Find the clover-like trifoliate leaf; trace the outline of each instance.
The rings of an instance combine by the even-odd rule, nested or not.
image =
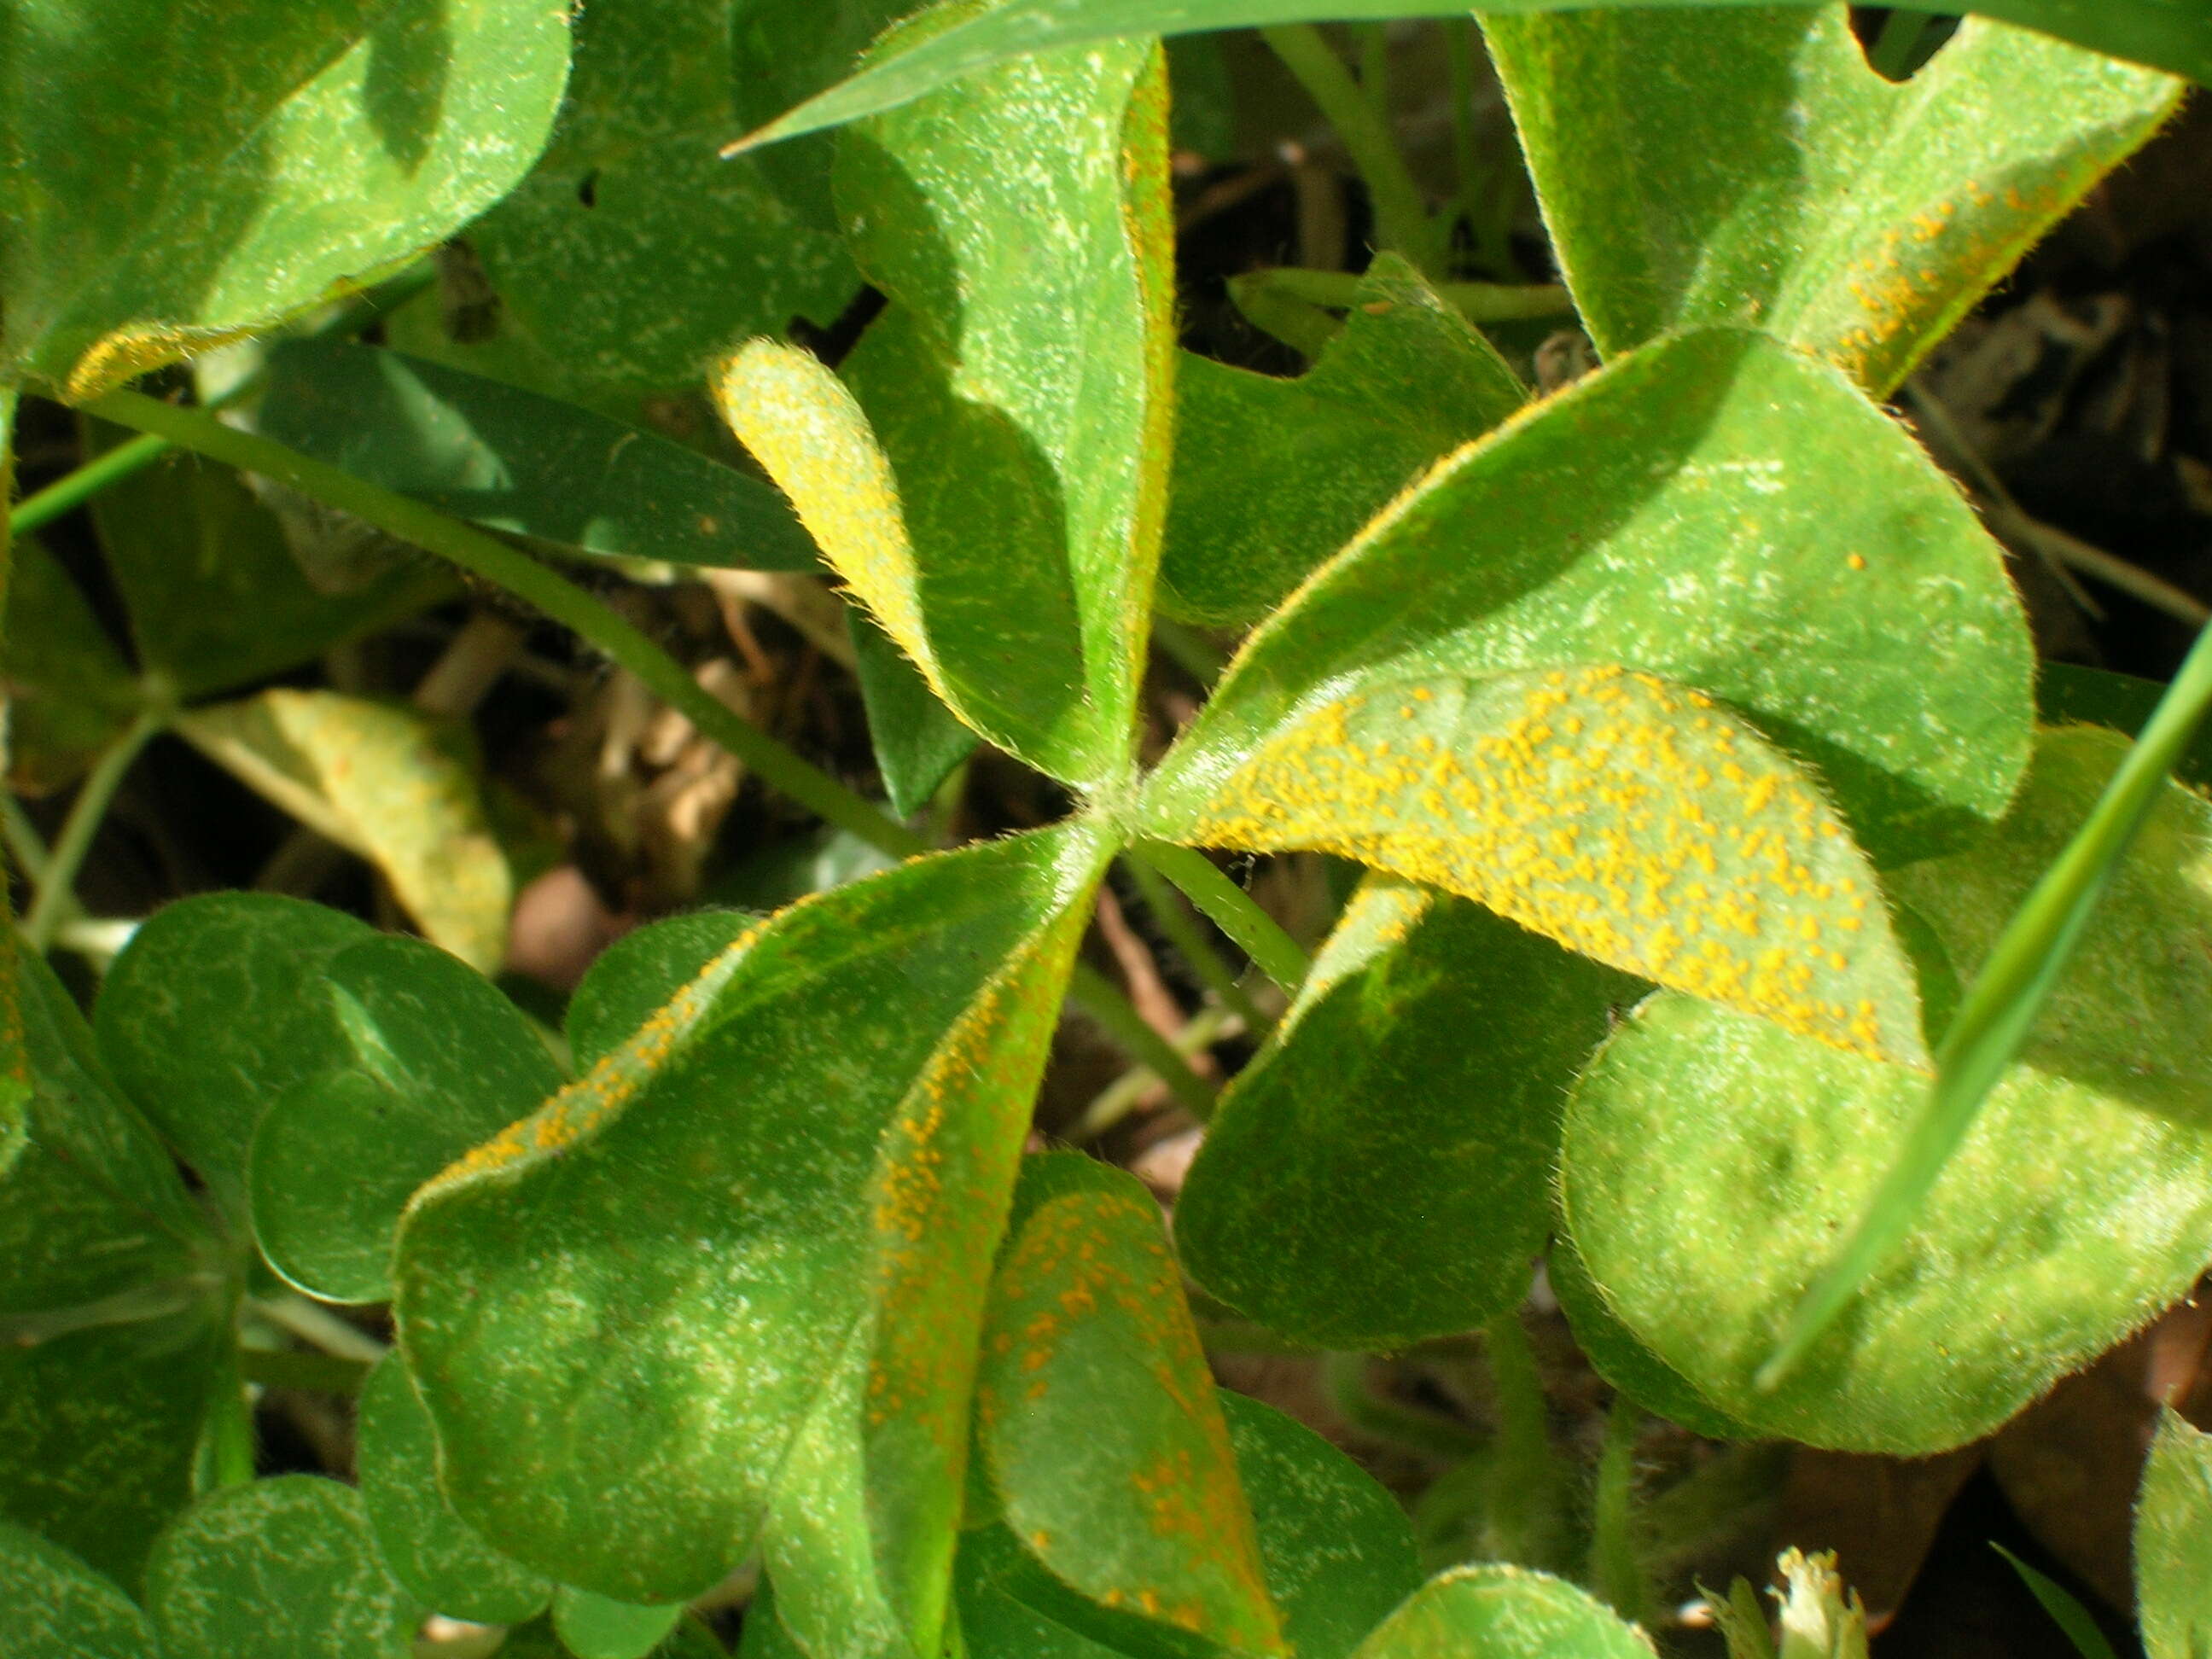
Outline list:
[[[1185,353],[1177,356],[1175,459],[1160,573],[1162,608],[1186,620],[1218,626],[1249,625],[1264,615],[1430,464],[1495,426],[1525,404],[1528,392],[1492,345],[1401,257],[1376,254],[1348,308],[1345,325],[1305,374],[1287,381]]]
[[[1107,854],[1094,830],[1076,825],[915,861],[798,904],[721,953],[551,1104],[468,1155],[418,1193],[402,1224],[396,1279],[400,1342],[438,1431],[444,1490],[495,1547],[554,1577],[632,1603],[675,1602],[701,1593],[759,1546],[782,1592],[782,1616],[810,1650],[857,1653],[934,1645],[959,1511],[972,1370],[988,1274],[1085,900]]]
[[[618,939],[595,958],[570,998],[562,1023],[576,1069],[585,1071],[619,1047],[722,952],[758,926],[761,917],[747,910],[702,909],[663,919]]]
[[[2181,82],[2031,31],[1976,18],[1906,83],[1893,84],[1870,68],[1841,7],[1769,6],[1735,10],[1612,9],[1484,18],[1485,36],[1508,95],[1561,265],[1589,334],[1607,355],[1672,331],[1721,324],[1752,325],[1835,362],[1876,393],[1886,393],[2101,176],[2152,135],[2181,95]]]
[[[1145,805],[1164,837],[1187,830],[1247,758],[1365,686],[1617,663],[1672,679],[1725,701],[1790,751],[1814,762],[1858,839],[1884,864],[1925,854],[1948,833],[1972,830],[2000,816],[2027,757],[2033,654],[2000,550],[1926,454],[1842,375],[1758,334],[1722,330],[1669,337],[1633,352],[1451,455],[1384,512],[1250,638],[1210,702],[1149,785]]]
[[[1188,1271],[1214,1295],[1267,1328],[1324,1347],[1382,1351],[1481,1325],[1527,1295],[1530,1264],[1549,1231],[1561,1103],[1575,1074],[1607,1031],[1610,1008],[1636,1000],[1644,986],[1463,900],[1387,878],[1372,878],[1358,890],[1270,1042],[1225,1091],[1176,1206],[1176,1241]]]
[[[0,1634],[0,1650],[10,1659],[154,1659],[154,1634],[143,1613],[112,1581],[94,1571],[76,1556],[19,1527],[0,1522],[0,1607],[5,1608],[6,1628]]]
[[[147,1599],[164,1659],[410,1659],[420,1611],[390,1575],[378,1551],[357,1493],[334,1480],[293,1474],[223,1488],[202,1499],[162,1534],[149,1563]]]
[[[1354,1659],[1653,1659],[1655,1650],[1647,1637],[1576,1586],[1550,1576],[1509,1565],[1456,1568],[1429,1582],[1399,1607],[1358,1650]]]
[[[418,1398],[402,1356],[394,1352],[378,1363],[361,1394],[358,1419],[356,1462],[362,1503],[384,1559],[395,1578],[422,1604],[449,1616],[493,1624],[519,1624],[546,1608],[554,1589],[550,1582],[499,1553],[454,1512],[437,1486],[435,1430]]]
[[[550,128],[568,69],[568,12],[537,0],[447,0],[439,5],[374,5],[367,0],[229,0],[212,7],[167,0],[117,0],[93,7],[40,4],[11,7],[0,118],[10,161],[0,188],[0,384],[29,377],[82,399],[216,340],[270,324],[447,236],[510,190],[534,161]]]
[[[2145,1468],[2136,1511],[2133,1542],[2139,1618],[2148,1659],[2197,1659],[2212,1650],[2212,1435],[2203,1433],[2170,1411],[2162,1414]]]
[[[1569,1103],[1561,1175],[1563,1215],[1595,1290],[1629,1331],[1700,1395],[1753,1431],[1848,1449],[1925,1454],[1986,1434],[2059,1376],[2114,1343],[2185,1291],[2212,1255],[2212,967],[2201,945],[2212,916],[2212,807],[2170,786],[2119,869],[2021,1058],[1991,1096],[1901,1244],[1790,1377],[1770,1393],[1753,1382],[1802,1293],[1863,1207],[1927,1097],[1927,1076],[1823,1046],[1713,1005],[1664,994],[1648,1002],[1600,1054]],[[1970,979],[2008,917],[2075,831],[2126,747],[2116,733],[2077,726],[2045,734],[2030,780],[2007,822],[1976,848],[1895,872],[1892,884],[1936,935],[1962,980]]]
[[[977,1393],[980,1441],[1007,1527],[1052,1575],[1109,1615],[1146,1621],[1249,1654],[1281,1654],[1285,1645],[1225,1420],[1161,1226],[1157,1206],[1134,1178],[1073,1153],[1030,1160],[993,1287]]]
[[[1164,510],[1173,340],[1164,81],[1155,46],[1140,40],[1013,62],[844,135],[837,168],[838,207],[861,268],[894,301],[845,365],[857,403],[813,364],[762,342],[746,348],[717,380],[724,417],[788,495],[830,562],[950,708],[983,735],[1062,780],[1090,785],[1127,776],[1145,630]],[[1005,167],[1011,152],[1034,164]]]

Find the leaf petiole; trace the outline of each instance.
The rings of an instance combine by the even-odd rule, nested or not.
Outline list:
[[[1294,994],[1311,968],[1310,955],[1270,916],[1206,856],[1192,848],[1161,842],[1139,842],[1131,849],[1131,859],[1148,864],[1184,894],[1285,992]]]
[[[50,947],[73,899],[75,881],[124,777],[145,745],[167,726],[169,710],[149,705],[103,752],[84,780],[36,884],[31,902],[20,927],[27,947],[41,954]]]

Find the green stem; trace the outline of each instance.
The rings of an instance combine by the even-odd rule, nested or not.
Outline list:
[[[244,1381],[267,1386],[349,1395],[357,1394],[372,1368],[368,1363],[328,1353],[295,1350],[240,1348],[238,1357]]]
[[[766,783],[878,851],[900,860],[931,851],[928,842],[714,697],[643,632],[600,600],[531,556],[442,513],[266,439],[228,426],[204,410],[169,404],[136,392],[119,390],[88,404],[87,411],[118,424],[160,435],[176,446],[270,477],[442,556],[525,599],[620,664],[710,739],[731,751]],[[1212,1091],[1103,976],[1079,965],[1071,987],[1073,997],[1195,1110],[1211,1109]]]
[[[1516,1310],[1498,1316],[1483,1328],[1497,1423],[1486,1527],[1492,1553],[1499,1559],[1550,1571],[1564,1566],[1565,1480],[1549,1433],[1547,1407],[1535,1352]]]
[[[1616,1395],[1608,1415],[1596,1473],[1589,1577],[1592,1589],[1626,1620],[1649,1625],[1653,1597],[1633,1535],[1635,1455],[1643,1413],[1626,1395]]]
[[[387,1345],[321,1305],[301,1295],[289,1292],[265,1299],[248,1298],[246,1310],[325,1355],[371,1366],[388,1352]]]
[[[2081,828],[2013,915],[1963,999],[1936,1055],[1936,1076],[1929,1100],[1855,1231],[1796,1310],[1784,1338],[1758,1373],[1758,1386],[1771,1389],[1781,1382],[1906,1234],[1948,1161],[1966,1137],[1985,1097],[2018,1053],[2075,950],[2108,883],[2212,702],[2212,628],[2200,632],[2185,660]]]
[[[1445,19],[1443,25],[1453,128],[1454,154],[1462,216],[1482,267],[1497,273],[1508,268],[1500,259],[1501,250],[1487,244],[1483,185],[1486,176],[1474,118],[1473,107],[1476,82],[1476,27],[1471,19]]]
[[[1162,1079],[1151,1066],[1139,1066],[1115,1079],[1093,1097],[1080,1118],[1067,1130],[1066,1139],[1078,1146],[1095,1140],[1119,1124]],[[1174,1053],[1187,1058],[1196,1054],[1237,1022],[1227,1010],[1217,1005],[1200,1009],[1170,1042]],[[1201,1123],[1209,1121],[1213,1101],[1209,1093],[1206,1108],[1200,1110],[1186,1101],[1185,1105]]]
[[[125,775],[144,746],[167,726],[167,710],[148,707],[101,755],[80,787],[35,888],[21,930],[31,950],[42,953],[52,945],[54,931],[65,918],[74,894],[74,883]]]
[[[1265,27],[1259,32],[1331,123],[1366,185],[1373,209],[1377,244],[1402,254],[1434,275],[1429,217],[1424,198],[1382,118],[1364,95],[1339,55],[1314,24],[1298,23]]]
[[[1504,284],[1478,283],[1442,283],[1434,285],[1436,293],[1474,323],[1537,319],[1571,313],[1573,306],[1566,288],[1555,284]],[[1279,297],[1341,311],[1358,302],[1359,275],[1297,267],[1271,267],[1243,276],[1248,289],[1256,288]]]
[[[1155,921],[1209,990],[1255,1035],[1261,1033],[1269,1023],[1197,925],[1195,917],[1173,888],[1142,860],[1129,858],[1123,862]]]
[[[1346,1424],[1374,1437],[1426,1453],[1462,1461],[1480,1452],[1482,1443],[1477,1434],[1447,1418],[1405,1407],[1376,1395],[1367,1385],[1368,1356],[1353,1352],[1331,1352],[1322,1358],[1322,1380],[1333,1407]]]
[[[1149,864],[1184,894],[1285,992],[1294,995],[1310,969],[1311,961],[1305,951],[1242,890],[1203,854],[1192,848],[1159,842],[1139,842],[1130,849],[1132,857]]]

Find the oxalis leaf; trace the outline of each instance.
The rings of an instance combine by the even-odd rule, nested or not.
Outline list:
[[[1528,392],[1490,343],[1401,258],[1379,253],[1358,288],[1344,326],[1304,376],[1286,381],[1184,353],[1178,356],[1174,467],[1160,574],[1162,609],[1194,622],[1228,627],[1256,622],[1430,463],[1498,424],[1527,402]]]
[[[10,1659],[154,1659],[154,1635],[143,1614],[118,1587],[70,1553],[21,1528],[0,1522],[0,1606],[8,1608],[5,1651]]]
[[[94,7],[39,3],[9,7],[0,88],[0,132],[11,161],[0,188],[0,383],[33,377],[81,400],[223,337],[264,325],[447,235],[512,188],[544,143],[562,88],[568,54],[566,10],[531,0],[468,0],[380,6],[367,0],[132,0]]]
[[[1008,1528],[1053,1576],[1096,1607],[1090,1615],[1077,1599],[1061,1606],[1061,1620],[1112,1642],[1121,1621],[1146,1621],[1243,1653],[1286,1652],[1224,1419],[1160,1225],[1158,1207],[1134,1178],[1073,1153],[1030,1161],[992,1290],[977,1397],[980,1444]]]
[[[2138,1610],[2148,1659],[2197,1659],[2212,1651],[2212,1436],[2198,1431],[2171,1411],[2163,1412],[2144,1471],[2136,1511],[2134,1542]]]
[[[1213,1294],[1267,1327],[1326,1348],[1388,1350],[1479,1325],[1521,1302],[1551,1222],[1551,1173],[1558,1154],[1559,1106],[1574,1076],[1607,1031],[1610,1006],[1632,1003],[1648,988],[1463,901],[1388,878],[1371,878],[1356,893],[1273,1039],[1225,1091],[1176,1206],[1176,1240],[1188,1271]]]
[[[2113,884],[2021,1060],[1994,1092],[1903,1243],[1779,1389],[1762,1393],[1752,1381],[1797,1298],[1889,1164],[1893,1140],[1923,1103],[1926,1080],[1678,996],[1656,998],[1600,1054],[1570,1102],[1560,1175],[1563,1214],[1596,1291],[1632,1334],[1701,1395],[1752,1431],[1836,1448],[1917,1455],[1974,1439],[2185,1291],[2212,1253],[2212,1127],[2204,1117],[2212,973],[2198,945],[2212,911],[2211,807],[2171,785]],[[1897,872],[1895,890],[1928,923],[1962,980],[2075,826],[2124,750],[2124,739],[2093,727],[2047,734],[2015,811],[1993,838],[1972,850]]]
[[[850,78],[820,94],[742,141],[742,147],[757,146],[841,124],[896,106],[1012,56],[1131,33],[1176,33],[1305,21],[1377,19],[1463,14],[1468,8],[1436,0],[1011,0],[934,34],[915,37],[902,51],[872,60]],[[1985,0],[1970,9],[2051,33],[2099,51],[2166,68],[2212,85],[2212,17],[2183,0]],[[1484,8],[1489,15],[1591,8],[1591,0],[1506,0]],[[1764,0],[1635,0],[1639,5],[1759,6]]]
[[[1869,67],[1842,6],[1717,10],[1607,9],[1544,15],[1484,15],[1485,36],[1507,92],[1559,258],[1591,337],[1608,355],[1674,329],[1725,323],[1753,324],[1834,362],[1877,393],[1886,392],[2101,175],[2147,139],[2177,103],[2183,82],[2030,31],[1973,19],[1910,82],[1894,85]],[[1626,210],[1620,179],[1638,178],[1632,210]]]
[[[1560,1579],[1508,1565],[1457,1568],[1431,1581],[1407,1600],[1358,1647],[1354,1659],[1652,1659],[1655,1651],[1648,1638],[1583,1591]]]
[[[845,135],[837,167],[838,206],[861,268],[895,301],[846,364],[854,397],[807,357],[757,342],[719,375],[715,389],[726,420],[789,495],[831,564],[949,706],[983,735],[1062,780],[1093,786],[1127,777],[1146,623],[1164,510],[1173,340],[1164,76],[1152,44],[1135,42],[1012,64]],[[1040,165],[1006,168],[1010,149]]]
[[[445,1491],[494,1546],[555,1577],[633,1603],[680,1601],[717,1582],[758,1542],[782,1591],[781,1615],[811,1653],[933,1650],[958,1513],[975,1345],[987,1273],[1083,909],[1107,852],[1091,829],[1073,826],[914,862],[799,904],[730,948],[550,1105],[471,1153],[418,1194],[400,1228],[396,1296],[401,1343],[438,1431]]]

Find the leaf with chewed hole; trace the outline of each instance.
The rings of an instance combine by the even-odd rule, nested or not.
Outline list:
[[[1571,1583],[1509,1565],[1456,1568],[1430,1582],[1397,1609],[1358,1649],[1354,1659],[1654,1659],[1655,1650],[1644,1634]]]
[[[1286,1650],[1225,1422],[1160,1224],[1158,1206],[1134,1178],[1073,1153],[1030,1159],[992,1290],[977,1394],[980,1440],[1009,1528],[1056,1577],[1109,1613],[1143,1620],[1251,1654]]]
[[[389,1299],[391,1247],[398,1218],[413,1190],[465,1151],[541,1104],[563,1081],[544,1044],[514,1005],[479,974],[448,954],[419,940],[385,936],[349,948],[331,961],[319,987],[352,1052],[349,1062],[288,1090],[263,1115],[250,1148],[248,1188],[255,1237],[271,1267],[301,1289],[330,1301],[366,1303]]]
[[[1911,1231],[1795,1372],[1770,1393],[1753,1380],[1800,1297],[1888,1168],[1897,1138],[1925,1106],[1929,1080],[1683,996],[1656,997],[1601,1052],[1569,1103],[1560,1179],[1562,1208],[1593,1287],[1635,1338],[1707,1401],[1753,1431],[1842,1449],[1923,1455],[1976,1438],[2187,1291],[2212,1252],[2212,963],[2201,945],[2212,923],[2212,806],[2170,785],[2106,894],[2041,1021],[1933,1189]],[[2126,748],[2116,733],[2078,726],[2046,734],[2014,812],[1978,848],[1895,872],[1893,884],[1968,978],[2028,889],[2070,837]]]
[[[165,1659],[410,1659],[419,1611],[384,1566],[356,1492],[332,1480],[292,1474],[222,1489],[199,1502],[162,1535],[149,1564],[147,1600]]]
[[[1492,346],[1401,257],[1379,253],[1361,281],[1342,329],[1305,375],[1285,380],[1186,353],[1178,357],[1174,465],[1160,574],[1162,609],[1188,621],[1226,628],[1257,621],[1432,462],[1495,426],[1525,404],[1528,392]]]
[[[1576,1073],[1607,1032],[1610,1008],[1633,1001],[1646,987],[1464,901],[1388,878],[1370,878],[1354,896],[1270,1042],[1225,1091],[1176,1206],[1176,1239],[1188,1270],[1215,1296],[1267,1328],[1322,1347],[1384,1351],[1480,1326],[1526,1296],[1530,1263],[1548,1232],[1560,1105]]]
[[[513,882],[505,854],[491,830],[474,767],[454,750],[452,735],[417,711],[332,692],[278,688],[240,702],[202,708],[179,717],[176,728],[198,749],[307,826],[373,863],[389,882],[395,896],[432,940],[483,972],[495,969],[503,953]]]
[[[988,1273],[1085,905],[1108,854],[1095,830],[1079,824],[917,860],[798,904],[726,949],[552,1103],[465,1157],[418,1193],[401,1225],[396,1294],[400,1341],[438,1431],[444,1486],[459,1513],[504,1551],[562,1581],[638,1604],[684,1601],[718,1582],[757,1546],[784,1589],[781,1616],[814,1648],[934,1650],[964,1477],[970,1382]]]
[[[2022,28],[1972,20],[1909,82],[1894,85],[1870,68],[1843,8],[1771,6],[1735,11],[1620,9],[1484,18],[1485,35],[1508,96],[1558,256],[1590,336],[1607,355],[1669,331],[1715,324],[1748,323],[1837,363],[1877,393],[1886,392],[2102,175],[2150,137],[2179,98],[2181,82]]]
[[[1885,864],[1924,854],[2000,817],[2028,753],[2033,663],[2022,615],[1998,549],[1953,486],[1903,433],[1839,374],[1752,333],[1715,331],[1666,339],[1628,355],[1438,464],[1258,629],[1146,790],[1146,815],[1162,838],[1181,838],[1253,751],[1297,730],[1310,705],[1382,684],[1617,663],[1697,687],[1729,704],[1790,752],[1814,761],[1859,841]]]
[[[798,353],[757,341],[720,375],[715,392],[732,428],[791,497],[830,562],[950,708],[990,739],[1062,780],[1091,785],[1125,776],[1165,496],[1173,338],[1164,79],[1154,45],[1141,40],[1014,62],[844,135],[837,167],[837,205],[862,270],[894,301],[843,366],[853,393]]]
[[[2198,1431],[2170,1410],[2162,1413],[2145,1468],[2136,1511],[2134,1544],[2139,1616],[2148,1659],[2200,1659],[2212,1652],[2212,1436]]]
[[[94,1571],[76,1557],[29,1531],[0,1522],[0,1607],[6,1609],[7,1627],[0,1635],[0,1650],[10,1659],[154,1659],[154,1634],[145,1617],[114,1583]]]
[[[1873,871],[1814,783],[1748,725],[1702,694],[1644,675],[1603,666],[1475,677],[1372,678],[1304,704],[1234,769],[1214,780],[1174,833],[1197,843],[1259,850],[1317,848],[1468,897],[1602,963],[1748,1012],[1844,1049],[1925,1065],[1911,965],[1893,935]]]
[[[448,1616],[494,1624],[517,1624],[544,1609],[553,1592],[551,1583],[503,1555],[454,1512],[436,1484],[436,1435],[400,1355],[393,1352],[380,1361],[361,1392],[356,1461],[362,1503],[382,1555],[396,1578],[422,1603]]]

